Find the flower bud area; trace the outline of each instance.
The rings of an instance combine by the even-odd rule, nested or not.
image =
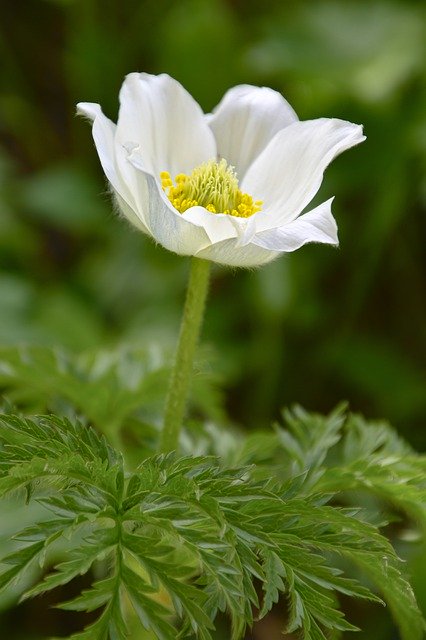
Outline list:
[[[183,213],[190,208],[196,206],[204,207],[213,214],[220,213],[246,218],[261,210],[262,201],[254,201],[251,195],[240,192],[237,176],[233,167],[227,165],[226,159],[222,159],[218,162],[213,160],[204,163],[194,169],[190,175],[178,174],[173,181],[169,173],[165,171],[160,174],[162,187],[170,201],[177,211]]]

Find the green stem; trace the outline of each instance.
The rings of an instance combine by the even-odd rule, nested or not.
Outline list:
[[[160,441],[160,451],[165,452],[177,449],[181,427],[184,418],[193,366],[193,360],[200,332],[208,289],[210,262],[193,257],[191,261],[191,268],[177,349],[166,403],[164,423]]]

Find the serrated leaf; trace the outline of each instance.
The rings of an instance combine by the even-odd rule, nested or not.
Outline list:
[[[18,550],[1,559],[2,564],[11,565],[11,568],[4,571],[0,574],[0,591],[1,591],[9,587],[17,581],[24,573],[33,562],[37,559],[44,549],[44,540],[22,547]]]
[[[262,607],[259,614],[260,618],[264,617],[270,610],[274,604],[278,602],[279,596],[285,592],[286,588],[284,580],[287,578],[287,572],[282,562],[276,553],[273,550],[267,549],[262,552],[263,560],[263,567],[265,575],[265,579],[263,583],[263,600]]]
[[[418,640],[422,619],[415,601],[400,570],[400,563],[387,539],[365,519],[361,509],[336,507],[329,501],[338,490],[326,486],[328,468],[337,457],[328,455],[342,436],[341,414],[319,420],[300,412],[292,417],[291,441],[284,437],[284,450],[292,442],[297,453],[296,477],[292,460],[284,472],[285,482],[264,478],[253,465],[230,467],[214,456],[179,456],[172,454],[149,457],[133,472],[125,475],[121,456],[90,428],[76,422],[50,416],[29,419],[11,415],[2,416],[0,482],[4,480],[4,490],[31,485],[29,499],[40,499],[54,515],[17,533],[17,538],[30,543],[5,559],[12,567],[2,574],[5,586],[18,578],[35,558],[43,565],[46,554],[62,535],[67,541],[67,559],[58,563],[55,569],[26,593],[29,597],[66,583],[78,575],[89,572],[94,562],[104,560],[108,574],[62,608],[91,611],[103,606],[103,612],[89,628],[71,637],[75,640],[126,640],[125,614],[131,605],[142,624],[163,640],[196,636],[201,640],[211,640],[215,617],[220,610],[231,618],[231,640],[239,640],[253,621],[253,609],[259,605],[255,584],[260,581],[264,594],[259,616],[265,615],[282,594],[289,607],[288,630],[303,633],[306,640],[322,640],[340,631],[355,630],[340,611],[336,594],[378,600],[376,594],[342,570],[338,555],[365,569],[389,602],[406,640],[410,619],[413,624],[413,640]],[[424,462],[414,454],[407,455],[404,467],[397,449],[387,451],[388,441],[383,437],[379,448],[369,454],[371,459],[382,454],[381,468],[406,473],[413,505],[421,494],[420,470]],[[308,432],[313,420],[319,429],[315,436]],[[321,428],[328,434],[321,443]],[[276,439],[278,456],[283,447]],[[347,470],[355,461],[345,461]]]
[[[69,601],[56,605],[57,608],[65,610],[91,612],[105,605],[110,599],[116,587],[116,576],[96,582],[90,589],[83,590],[81,594]]]
[[[27,599],[56,588],[69,582],[77,576],[86,574],[96,560],[104,559],[112,552],[116,544],[117,540],[116,532],[111,529],[102,529],[93,531],[90,537],[80,542],[78,548],[71,550],[68,555],[69,559],[56,565],[53,573],[48,574],[42,581],[26,592],[23,597]]]
[[[159,640],[170,640],[176,637],[176,628],[170,623],[171,611],[164,606],[159,602],[153,599],[152,595],[155,590],[150,588],[148,584],[141,582],[140,576],[136,575],[129,567],[124,567],[123,577],[125,582],[128,595],[141,623],[145,629],[154,631]]]
[[[413,589],[397,565],[395,559],[385,555],[380,557],[373,554],[366,553],[364,558],[357,557],[356,562],[376,585],[388,604],[401,635],[401,640],[422,640],[426,631],[426,624],[421,612],[418,607]]]

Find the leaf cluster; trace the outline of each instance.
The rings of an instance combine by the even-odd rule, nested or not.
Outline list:
[[[327,416],[308,412],[298,406],[283,412],[283,425],[276,424],[273,431],[256,431],[243,438],[239,433],[226,433],[225,447],[219,441],[219,431],[212,427],[206,428],[203,435],[205,451],[220,453],[229,464],[252,464],[256,466],[255,477],[269,477],[271,473],[282,480],[299,477],[304,477],[301,493],[323,493],[360,504],[364,495],[374,496],[379,501],[374,504],[375,511],[381,510],[385,519],[404,516],[410,520],[412,526],[426,531],[426,457],[417,453],[397,433],[389,424],[383,421],[367,421],[362,416],[348,413],[342,405]],[[188,448],[195,445],[189,441]]]
[[[356,629],[340,612],[338,594],[380,601],[375,591],[343,572],[338,559],[362,569],[391,607],[404,640],[421,640],[424,623],[399,561],[389,541],[354,508],[331,506],[330,499],[336,492],[320,471],[330,446],[336,443],[337,424],[343,420],[335,414],[328,419],[329,437],[312,447],[303,423],[317,418],[302,414],[293,416],[290,431],[274,433],[275,456],[279,445],[294,450],[289,460],[298,460],[297,467],[282,480],[261,477],[260,466],[245,463],[227,464],[216,455],[186,456],[149,456],[132,472],[126,471],[121,455],[90,427],[62,418],[50,417],[24,418],[7,414],[1,418],[0,453],[0,496],[17,493],[42,503],[53,514],[15,534],[16,549],[1,561],[6,567],[0,577],[1,590],[19,582],[35,562],[45,571],[44,578],[28,589],[22,597],[33,597],[67,583],[86,572],[93,580],[92,586],[72,600],[57,605],[65,609],[99,612],[95,621],[83,631],[72,636],[74,640],[123,640],[128,637],[128,622],[135,617],[160,640],[195,637],[205,640],[214,638],[214,623],[219,611],[230,617],[232,640],[242,638],[246,627],[265,615],[280,598],[286,610],[286,632],[301,631],[305,640],[325,640],[329,635]],[[65,537],[68,543],[67,555],[52,568],[49,563],[56,544]],[[306,456],[311,456],[309,463],[312,473],[305,468]],[[243,457],[249,458],[249,444]]]
[[[0,385],[11,404],[30,414],[58,413],[86,420],[113,440],[118,440],[117,435],[120,431],[127,430],[149,450],[157,436],[155,425],[163,409],[170,370],[170,358],[167,350],[156,345],[146,347],[131,345],[119,345],[112,348],[74,354],[64,349],[36,346],[0,347]],[[196,412],[217,421],[225,422],[221,394],[212,373],[205,373],[194,377],[193,406]]]

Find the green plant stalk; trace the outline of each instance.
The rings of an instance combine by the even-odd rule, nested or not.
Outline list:
[[[193,360],[199,337],[208,289],[210,268],[210,262],[194,257],[191,260],[191,267],[185,303],[174,365],[171,375],[165,409],[164,422],[160,440],[160,451],[165,452],[177,449],[178,445],[180,432],[185,413],[193,369]]]

